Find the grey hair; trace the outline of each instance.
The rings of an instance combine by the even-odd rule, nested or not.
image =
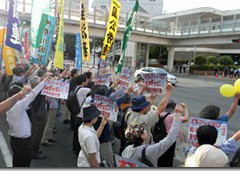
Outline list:
[[[40,83],[41,80],[40,77],[36,76],[34,76],[30,78],[29,82],[31,85],[32,86],[36,85],[36,84]]]

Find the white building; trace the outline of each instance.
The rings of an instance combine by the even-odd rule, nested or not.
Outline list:
[[[163,0],[139,0],[139,12],[143,13],[147,13],[150,17],[157,16],[161,15],[162,14],[163,4]],[[94,0],[92,4],[92,8],[96,8],[102,10],[109,10],[110,6],[111,0]],[[128,13],[130,12],[134,5],[136,0],[120,0],[118,1],[122,4],[121,9],[121,13]]]

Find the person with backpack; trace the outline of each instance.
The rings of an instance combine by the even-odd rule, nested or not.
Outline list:
[[[89,94],[90,96],[91,89],[90,89],[86,87],[88,84],[87,78],[84,74],[80,75],[76,78],[77,85],[78,85],[75,89],[75,91],[79,108],[79,113],[75,114],[73,120],[74,118],[74,128],[73,139],[73,143],[72,148],[73,146],[73,151],[75,151],[75,154],[78,155],[80,150],[80,147],[78,139],[78,129],[79,127],[82,123],[82,118],[81,107],[83,106],[84,102],[86,99]]]
[[[151,144],[152,142],[151,128],[157,123],[159,116],[165,109],[171,96],[172,92],[174,89],[174,88],[171,84],[167,84],[166,89],[166,93],[164,97],[160,102],[156,109],[157,110],[151,110],[151,106],[153,105],[155,100],[157,96],[157,94],[152,94],[149,99],[149,101],[147,101],[145,96],[143,95],[138,95],[132,98],[131,105],[129,114],[131,114],[126,122],[128,126],[132,123],[137,122],[142,123],[146,123],[146,129],[148,133],[148,143]],[[125,117],[125,122],[128,115],[128,113]]]
[[[163,111],[159,117],[159,120],[154,127],[152,131],[153,136],[153,140],[155,143],[160,141],[161,140],[166,137],[169,132],[173,122],[174,116],[174,110],[177,104],[175,103],[173,99],[170,99],[166,108],[164,112]],[[174,143],[158,160],[158,167],[173,167],[173,160],[175,151],[176,143],[175,141]],[[183,109],[184,113],[184,116],[181,116],[181,122],[184,123],[188,121],[189,117],[187,106],[185,103],[182,103],[180,104]]]
[[[174,115],[174,119],[173,124],[169,133],[164,139],[155,144],[149,144],[149,139],[148,137],[149,135],[146,129],[145,123],[141,123],[135,122],[130,124],[127,129],[125,133],[125,135],[128,140],[129,144],[124,150],[122,153],[123,157],[132,159],[137,160],[143,163],[144,163],[150,167],[157,167],[158,158],[175,142],[177,138],[177,134],[181,123],[181,114],[183,110],[181,106],[177,105],[175,108]]]

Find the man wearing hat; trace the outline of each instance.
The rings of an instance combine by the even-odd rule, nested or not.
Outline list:
[[[98,139],[101,135],[104,128],[108,120],[104,116],[99,127],[96,132],[93,126],[97,121],[98,118],[101,113],[94,104],[87,104],[83,106],[83,122],[81,126],[79,127],[78,132],[78,137],[81,148],[78,158],[78,159],[77,163],[78,167],[100,167],[99,163],[101,163],[100,154],[100,146],[99,139]]]
[[[165,109],[171,96],[172,92],[174,89],[174,88],[171,84],[167,84],[166,89],[166,93],[164,97],[159,104],[156,110],[150,110],[151,106],[153,105],[155,100],[157,96],[156,94],[152,94],[150,97],[150,101],[147,101],[144,95],[138,95],[133,98],[132,99],[132,103],[131,107],[130,107],[132,111],[128,113],[125,117],[125,121],[126,121],[127,125],[129,125],[134,122],[145,123],[146,125],[146,130],[148,134],[149,135],[151,135],[151,128],[155,125],[158,120],[159,116]],[[152,136],[148,136],[148,143],[151,143],[151,137]],[[127,116],[130,114],[130,116],[128,117]],[[126,118],[128,118],[127,121],[126,120]]]

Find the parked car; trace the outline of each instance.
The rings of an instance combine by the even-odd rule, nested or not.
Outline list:
[[[142,77],[142,74],[147,73],[158,73],[167,74],[167,81],[173,85],[175,85],[179,82],[178,81],[177,77],[173,75],[168,73],[167,71],[162,68],[148,67],[144,67],[140,69],[135,71],[134,76],[134,77],[138,77],[136,76],[141,75]]]

